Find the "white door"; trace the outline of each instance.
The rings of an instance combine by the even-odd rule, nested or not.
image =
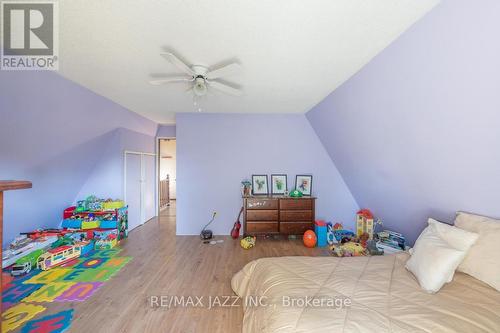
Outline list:
[[[155,154],[133,152],[125,152],[124,157],[125,169],[124,192],[125,201],[128,206],[129,220],[129,231],[143,224],[155,216],[156,209],[155,204],[155,198],[156,194],[155,187]]]

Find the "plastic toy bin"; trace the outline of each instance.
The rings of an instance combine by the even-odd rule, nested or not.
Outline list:
[[[63,219],[62,226],[64,228],[77,229],[81,229],[82,225],[82,220],[78,219],[65,219],[64,221]]]
[[[327,224],[323,221],[315,221],[314,225],[314,229],[317,237],[317,245],[318,247],[322,247],[327,246]]]

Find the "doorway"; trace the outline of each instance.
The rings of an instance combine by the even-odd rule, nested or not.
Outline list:
[[[143,224],[156,216],[156,204],[155,200],[156,194],[155,180],[156,174],[155,162],[156,154],[130,151],[124,151],[124,199],[128,207],[128,219],[129,231]]]
[[[176,198],[176,138],[160,138],[158,147],[159,165],[158,182],[159,180],[159,201],[160,215],[164,215],[175,216]]]

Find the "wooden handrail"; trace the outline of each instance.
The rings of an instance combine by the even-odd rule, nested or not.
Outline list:
[[[170,193],[169,189],[170,183],[170,178],[167,174],[167,178],[163,180],[160,180],[160,208],[163,208],[169,205],[170,205]]]

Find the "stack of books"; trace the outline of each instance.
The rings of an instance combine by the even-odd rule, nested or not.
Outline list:
[[[387,253],[403,251],[405,250],[405,245],[406,243],[405,238],[402,234],[388,230],[384,230],[378,233],[378,239],[377,246],[379,249],[383,249]]]

